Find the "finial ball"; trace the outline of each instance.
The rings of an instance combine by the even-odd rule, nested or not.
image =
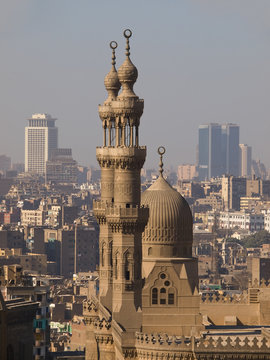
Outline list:
[[[110,44],[110,48],[114,50],[116,49],[118,45],[116,41],[111,41]]]
[[[128,39],[129,38],[132,36],[132,31],[130,29],[126,29],[125,31],[124,29],[123,35],[124,33],[124,37]]]
[[[164,155],[166,151],[165,147],[161,146],[158,148],[158,154],[162,156],[163,155]]]

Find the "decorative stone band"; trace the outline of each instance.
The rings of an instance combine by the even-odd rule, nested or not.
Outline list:
[[[248,302],[248,294],[245,292],[241,293],[243,294],[237,294],[222,296],[223,295],[209,294],[201,295],[201,303],[205,303],[218,304],[222,303],[223,304],[247,304]]]
[[[96,154],[100,167],[119,169],[141,169],[144,163],[146,155],[146,147],[133,147],[120,146],[116,147],[96,147]]]
[[[256,279],[255,279],[252,284],[249,285],[250,288],[270,288],[270,280],[267,281],[263,279],[260,281],[259,281]]]
[[[137,350],[145,348],[149,350],[155,348],[159,348],[163,350],[176,351],[191,351],[197,353],[201,353],[206,352],[214,354],[221,353],[247,353],[245,354],[254,353],[268,353],[269,355],[268,360],[270,357],[270,342],[264,337],[258,339],[257,335],[252,338],[248,337],[241,339],[237,336],[233,338],[229,336],[209,337],[203,338],[205,337],[198,338],[192,337],[188,338],[184,337],[172,336],[165,334],[147,334],[136,332],[136,346]]]
[[[144,207],[132,206],[129,208],[125,208],[118,206],[114,205],[111,203],[100,201],[93,201],[93,210],[95,215],[98,220],[99,224],[107,223],[111,226],[113,231],[119,231],[125,228],[130,228],[130,232],[131,230],[141,226],[143,229],[147,222],[149,214],[149,210],[148,207]]]

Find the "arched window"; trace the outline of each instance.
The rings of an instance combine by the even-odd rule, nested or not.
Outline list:
[[[110,258],[110,266],[114,265],[113,264],[112,251],[112,242],[109,243]]]
[[[149,247],[148,250],[148,256],[151,256],[153,252],[153,251],[152,247]]]
[[[118,253],[116,253],[115,256],[115,279],[119,278],[118,277]]]
[[[157,305],[158,303],[158,290],[157,288],[153,288],[152,291],[152,305]]]
[[[162,305],[166,304],[166,296],[167,298],[166,294],[166,290],[165,288],[161,288],[160,291],[160,304]]]
[[[104,266],[105,262],[105,244],[102,245],[101,254],[101,265]]]
[[[168,303],[169,305],[173,305],[175,302],[175,295],[174,290],[173,288],[169,288],[168,293]]]
[[[129,257],[129,253],[126,253],[125,258],[125,278],[126,280],[130,280],[130,270]]]

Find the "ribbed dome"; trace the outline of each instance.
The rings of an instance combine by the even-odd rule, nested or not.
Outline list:
[[[149,219],[144,231],[142,239],[144,250],[144,257],[184,257],[191,256],[192,238],[192,215],[188,204],[184,198],[177,191],[172,188],[162,176],[160,176],[155,183],[142,194],[141,205],[148,206],[149,208]]]

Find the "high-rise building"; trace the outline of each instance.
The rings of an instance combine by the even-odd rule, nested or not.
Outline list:
[[[199,178],[201,180],[209,179],[213,177],[218,177],[227,174],[238,176],[239,172],[239,126],[234,124],[226,124],[222,125],[214,123],[204,125],[200,125],[199,128],[198,164]]]
[[[202,180],[221,175],[222,171],[222,164],[221,141],[221,125],[210,123],[212,124],[200,125],[199,128],[199,161],[198,165],[199,169],[199,179]]]
[[[78,182],[78,165],[76,161],[72,157],[72,149],[64,149],[53,149],[51,155],[50,160],[46,162],[46,183],[53,182],[59,184],[74,184]]]
[[[52,150],[57,148],[58,140],[58,128],[54,126],[56,119],[51,117],[49,114],[41,114],[33,114],[32,118],[28,119],[28,125],[25,129],[25,172],[31,172],[43,175],[45,174],[46,166],[46,161],[48,161],[51,155]]]
[[[222,170],[223,170],[221,175],[226,174],[235,176],[239,176],[239,171],[240,167],[239,162],[239,126],[235,124],[227,123],[229,124],[223,124],[221,128],[222,128],[222,135],[221,148],[223,163]]]
[[[252,148],[249,146],[245,144],[239,144],[240,152],[240,175],[246,177],[251,176],[251,171],[252,153]]]

